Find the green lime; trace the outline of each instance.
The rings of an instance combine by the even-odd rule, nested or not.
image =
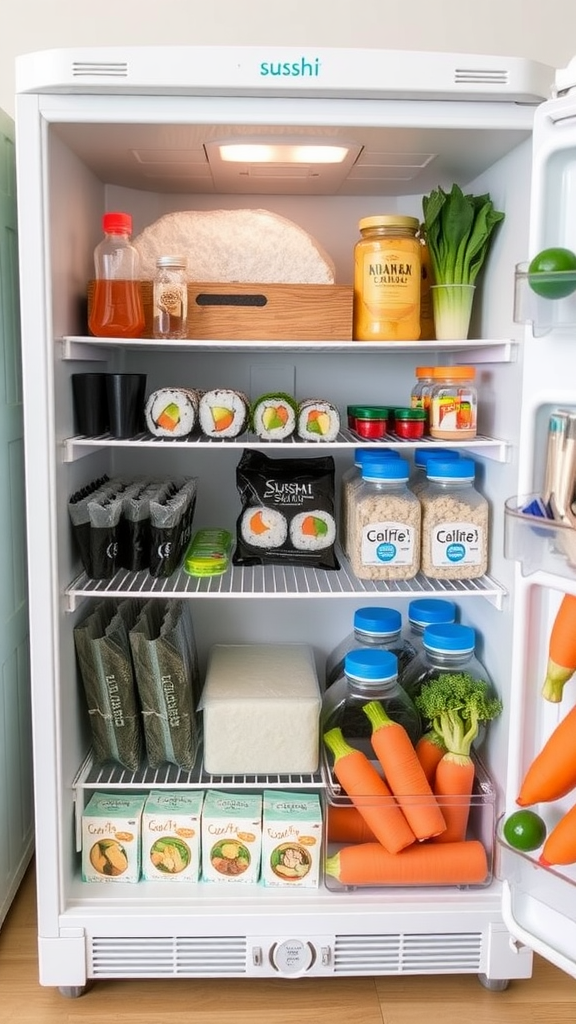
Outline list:
[[[533,811],[526,809],[513,812],[505,821],[503,827],[503,834],[510,846],[523,851],[532,851],[541,846],[545,839],[547,830],[543,819]]]
[[[567,248],[559,247],[554,247],[543,250],[534,257],[528,266],[529,283],[532,290],[543,297],[552,299],[565,297],[576,291],[576,254]]]

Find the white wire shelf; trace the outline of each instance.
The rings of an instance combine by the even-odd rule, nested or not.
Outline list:
[[[265,441],[252,432],[245,432],[235,439],[215,439],[202,434],[193,434],[180,439],[154,436],[146,431],[127,439],[117,439],[108,434],[91,437],[80,435],[65,439],[63,443],[63,462],[70,463],[101,449],[134,447],[152,449],[157,451],[178,448],[204,448],[217,449],[253,447],[269,449],[286,449],[306,451],[307,454],[321,454],[327,450],[344,449],[350,447],[373,446],[394,448],[405,451],[428,446],[461,449],[469,451],[477,450],[484,456],[498,462],[507,462],[510,446],[507,442],[480,434],[471,441],[436,441],[429,437],[413,440],[404,440],[392,432],[377,440],[365,440],[344,427],[333,442],[312,442],[304,440],[295,435],[280,441]]]
[[[507,592],[492,576],[485,575],[476,579],[433,580],[420,573],[412,579],[379,581],[357,579],[347,560],[338,550],[339,570],[327,570],[286,565],[254,566],[233,566],[220,576],[204,577],[191,577],[182,568],[168,577],[152,577],[146,570],[136,573],[121,569],[108,580],[93,580],[84,573],[73,580],[65,592],[67,611],[74,611],[79,601],[87,597],[110,598],[123,598],[129,596],[142,599],[196,597],[215,599],[240,596],[257,599],[263,597],[342,598],[359,594],[365,597],[385,594],[418,596],[440,594],[448,595],[455,601],[467,596],[482,596],[500,609]]]

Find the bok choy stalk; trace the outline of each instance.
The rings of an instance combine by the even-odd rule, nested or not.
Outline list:
[[[424,220],[423,225],[436,285],[474,285],[488,254],[495,228],[505,215],[495,209],[489,194],[478,195],[464,194],[458,185],[453,184],[450,193],[439,187],[423,198],[422,203]],[[436,301],[449,303],[452,315],[459,315],[458,302],[467,303],[470,297],[455,298],[453,294],[441,292]]]

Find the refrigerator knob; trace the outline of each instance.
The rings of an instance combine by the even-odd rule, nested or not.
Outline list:
[[[252,948],[252,960],[253,966],[258,967],[262,966],[263,959],[261,947],[256,946]]]
[[[274,945],[271,951],[271,960],[273,967],[281,973],[287,975],[304,973],[312,966],[316,958],[316,953],[312,943],[306,943],[299,939],[290,939]]]
[[[328,946],[322,946],[320,950],[320,955],[321,965],[325,967],[329,966],[331,962],[331,948]]]

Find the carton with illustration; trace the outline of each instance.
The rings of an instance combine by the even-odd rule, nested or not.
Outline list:
[[[262,798],[260,794],[228,793],[209,789],[205,795],[202,817],[202,878],[206,881],[217,882],[257,882],[259,877],[262,830]]]
[[[204,795],[202,791],[159,790],[150,792],[145,803],[142,822],[142,876],[144,880],[187,881],[197,881],[199,876],[201,812]]]
[[[322,817],[319,796],[313,793],[299,793],[269,790],[265,790],[263,796],[262,869],[262,883],[267,886],[286,887],[317,887],[319,883],[322,840]]]
[[[138,882],[140,874],[141,820],[146,796],[139,794],[95,793],[90,798],[82,816],[82,879],[88,882]]]

